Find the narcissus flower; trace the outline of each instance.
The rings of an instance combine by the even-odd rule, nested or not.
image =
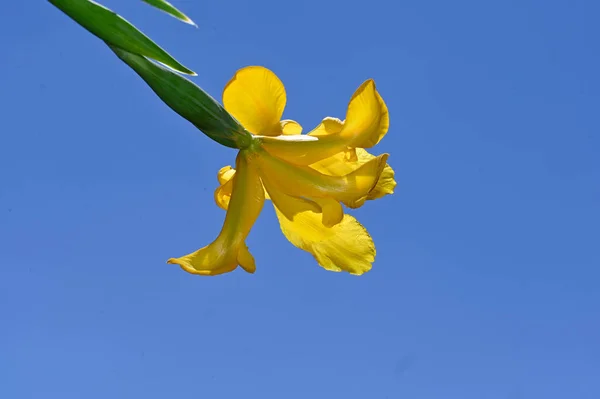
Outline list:
[[[218,173],[219,186],[215,192],[215,201],[226,213],[224,224],[216,240],[207,246],[182,257],[169,259],[168,263],[180,265],[187,272],[203,275],[216,275],[232,271],[239,266],[252,274],[256,268],[255,261],[244,242],[261,211],[266,199],[273,203],[283,234],[295,246],[311,253],[322,267],[331,271],[345,271],[359,276],[371,269],[376,253],[373,241],[364,227],[353,217],[345,213],[343,207],[358,208],[366,202],[393,193],[395,185],[394,172],[387,162],[388,154],[373,156],[365,150],[376,145],[389,130],[389,111],[371,79],[367,80],[356,91],[349,102],[345,120],[329,117],[307,134],[302,134],[302,127],[294,120],[281,120],[286,103],[286,93],[283,84],[274,73],[263,67],[252,66],[239,70],[226,86],[223,93],[223,105],[252,135],[252,139],[237,155],[235,167],[225,166]]]

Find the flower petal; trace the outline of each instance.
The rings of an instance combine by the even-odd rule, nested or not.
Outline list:
[[[327,227],[331,227],[341,221],[343,217],[343,208],[339,202],[331,198],[311,198],[295,197],[287,194],[279,189],[277,185],[270,181],[268,176],[263,175],[262,180],[265,189],[269,194],[270,198],[273,202],[274,206],[282,212],[287,219],[294,220],[297,211],[309,210],[317,214],[321,214],[321,220],[323,225]]]
[[[199,250],[179,258],[168,259],[169,264],[178,264],[181,268],[190,273],[204,275],[216,275],[232,271],[239,265],[252,274],[255,270],[255,263],[245,244],[245,240],[262,209],[264,202],[264,190],[256,166],[247,159],[245,152],[241,151],[237,158],[237,170],[230,181],[232,185],[231,197],[228,203],[227,212],[221,232],[215,241]]]
[[[233,186],[232,184],[232,180],[236,172],[236,170],[230,166],[225,166],[219,170],[218,175],[218,179],[220,186],[215,190],[214,194],[214,198],[217,205],[224,210],[228,209]],[[265,199],[270,200],[268,193],[264,191]]]
[[[346,214],[340,222],[332,227],[327,227],[322,224],[320,214],[308,209],[301,201],[285,203],[287,210],[280,209],[276,206],[276,212],[282,232],[293,245],[312,254],[319,264],[328,271],[345,271],[355,275],[360,275],[370,270],[376,254],[375,246],[372,239],[364,227],[353,217]],[[295,215],[292,221],[286,217],[284,213],[291,213]]]
[[[341,222],[344,216],[342,205],[337,201],[332,198],[315,198],[314,201],[320,206],[322,215],[322,222],[325,227],[332,227],[337,224]]]
[[[375,187],[368,195],[367,199],[370,200],[381,198],[389,194],[393,194],[397,184],[395,180],[395,173],[392,167],[386,163]],[[360,147],[356,149],[357,159],[357,164],[362,164],[367,162],[376,157]]]
[[[290,164],[266,153],[262,152],[257,159],[261,175],[277,188],[276,189],[294,197],[317,198],[333,198],[349,207],[354,208],[361,206],[366,199],[370,191],[374,189],[385,166],[388,154],[380,155],[365,163],[350,173],[342,176],[331,176],[325,175],[309,167]]]
[[[325,117],[322,121],[315,129],[308,133],[308,135],[317,137],[340,133],[344,125],[344,122],[337,118],[331,117]]]
[[[228,165],[223,167],[219,170],[217,174],[217,178],[219,182],[219,184],[223,184],[231,180],[235,174],[235,170],[232,166]]]
[[[357,169],[362,165],[377,158],[362,148],[357,148],[354,153],[356,157],[355,161],[348,159],[347,152],[342,152],[311,165],[310,167],[324,174],[334,176],[342,176],[350,173]],[[388,194],[392,194],[396,186],[396,182],[394,178],[395,173],[389,164],[386,164],[374,189],[368,195],[367,199],[370,200],[380,198]]]
[[[348,107],[345,122],[329,117],[324,119],[322,123],[307,135],[299,136],[295,139],[279,137],[260,137],[262,147],[271,154],[292,163],[299,165],[309,165],[351,148],[370,148],[379,142],[387,132],[389,128],[389,113],[385,103],[377,91],[373,80],[368,80],[361,85],[353,95]],[[306,136],[313,137],[318,140],[307,140]]]
[[[389,112],[385,103],[377,91],[375,85],[374,81],[370,79],[363,83],[355,92],[349,104],[344,125],[340,134],[351,141],[350,147],[370,148],[377,144],[387,132],[389,128]]]
[[[281,124],[282,134],[285,135],[300,135],[302,132],[302,127],[298,122],[291,120],[283,120],[279,123]]]
[[[232,193],[233,187],[233,182],[232,177],[230,180],[226,181],[217,188],[214,193],[214,199],[216,203],[221,209],[226,210],[228,209]]]
[[[277,137],[260,137],[259,139],[262,147],[272,155],[291,163],[306,166],[328,157],[346,149],[349,141],[338,134],[319,137],[310,135],[281,136]]]
[[[219,170],[217,176],[220,186],[215,190],[214,194],[214,198],[217,205],[224,210],[228,208],[232,192],[233,187],[233,183],[232,179],[235,174],[235,169],[228,165],[224,167]]]
[[[234,76],[225,87],[223,93],[223,102],[225,109],[233,115],[247,130],[256,135],[274,136],[282,134],[282,128],[280,122],[286,103],[286,94],[284,86],[278,77],[269,69],[259,66],[250,66],[238,70]]]
[[[302,209],[309,209],[316,213],[320,213],[321,209],[318,204],[305,198],[300,198],[291,196],[277,189],[277,187],[270,183],[268,179],[263,177],[262,181],[274,205],[279,207],[288,219],[293,220],[296,214],[298,208],[295,204],[302,203]]]

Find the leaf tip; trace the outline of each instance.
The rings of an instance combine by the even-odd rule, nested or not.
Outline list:
[[[198,28],[198,25],[192,20],[188,17],[187,17],[181,21],[186,22],[184,23],[188,24],[196,28]]]

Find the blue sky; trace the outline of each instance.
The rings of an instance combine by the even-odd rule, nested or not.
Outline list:
[[[211,199],[219,167],[233,163],[235,152],[217,145],[171,111],[99,41],[46,2],[15,2],[4,6],[0,21],[0,42],[2,46],[0,162],[0,397],[13,398],[309,398],[433,398],[490,399],[600,397],[600,169],[599,154],[600,54],[597,50],[599,2],[591,1],[315,1],[171,1],[198,22],[199,30],[183,24],[135,0],[101,2],[118,11],[200,75],[193,80],[217,98],[237,68],[261,64],[273,70],[287,86],[287,114],[309,128],[328,115],[343,117],[350,95],[366,78],[374,78],[391,112],[391,129],[375,152],[390,152],[398,183],[397,193],[352,212],[374,236],[378,252],[373,270],[362,277],[326,272],[309,255],[291,246],[280,232],[272,207],[266,206],[248,241],[259,267],[255,276],[237,271],[217,278],[195,277],[164,261],[210,243],[219,231],[224,216]]]

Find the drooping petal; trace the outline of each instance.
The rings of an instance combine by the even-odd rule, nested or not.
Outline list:
[[[379,142],[387,132],[389,128],[389,113],[385,103],[377,91],[373,80],[367,80],[355,92],[348,106],[346,118],[343,122],[335,118],[325,118],[321,124],[307,135],[285,137],[260,137],[261,143],[263,148],[273,155],[292,163],[299,165],[309,165],[341,152],[346,151],[350,148],[370,148]],[[309,140],[306,136],[314,138]]]
[[[295,217],[295,213],[299,208],[295,206],[298,202],[302,204],[302,209],[309,209],[316,213],[320,213],[322,211],[316,202],[306,199],[307,198],[294,197],[280,190],[270,182],[268,178],[262,177],[263,184],[271,199],[274,205],[278,206],[288,219],[292,219]]]
[[[277,203],[275,208],[282,232],[293,245],[312,254],[319,264],[324,268],[331,271],[345,271],[356,275],[360,275],[370,270],[376,254],[375,246],[372,239],[364,227],[352,216],[345,214],[340,222],[331,227],[327,227],[323,225],[320,214],[308,209],[303,202],[290,200],[283,204]],[[293,219],[288,218],[285,214],[294,214]]]
[[[362,148],[357,148],[354,152],[356,159],[355,161],[348,159],[347,153],[341,152],[309,166],[324,174],[334,176],[342,176],[350,173],[357,169],[362,165],[377,158]],[[367,199],[370,200],[380,198],[388,194],[392,194],[396,186],[395,173],[389,164],[386,164],[374,189],[368,194]]]
[[[221,232],[213,243],[194,252],[179,258],[168,259],[169,264],[178,264],[181,268],[190,273],[204,275],[215,275],[225,273],[233,270],[239,265],[251,274],[255,271],[255,263],[245,244],[245,240],[262,209],[264,202],[264,190],[256,167],[252,162],[248,162],[247,155],[243,150],[238,155],[236,165],[237,170],[230,181],[225,182],[225,184],[232,183],[231,195],[227,205],[227,212]],[[220,174],[225,180],[227,173]]]
[[[381,155],[365,163],[347,175],[339,176],[331,176],[325,175],[307,166],[293,165],[263,152],[256,158],[263,179],[268,179],[271,184],[275,185],[277,189],[293,197],[318,198],[332,198],[344,203],[348,207],[355,208],[362,205],[370,192],[374,189],[385,166],[388,154]]]
[[[281,211],[289,220],[293,220],[297,216],[295,212],[309,210],[317,214],[321,214],[321,221],[324,226],[331,227],[342,220],[344,214],[341,204],[333,198],[315,198],[295,197],[280,190],[278,185],[274,182],[270,180],[268,175],[262,175],[262,180],[264,187],[275,207]]]
[[[286,103],[286,92],[284,86],[278,77],[270,70],[261,66],[250,66],[238,70],[234,76],[225,87],[223,93],[223,102],[225,109],[233,115],[247,130],[256,135],[273,136],[282,134],[282,127],[280,122]]]

